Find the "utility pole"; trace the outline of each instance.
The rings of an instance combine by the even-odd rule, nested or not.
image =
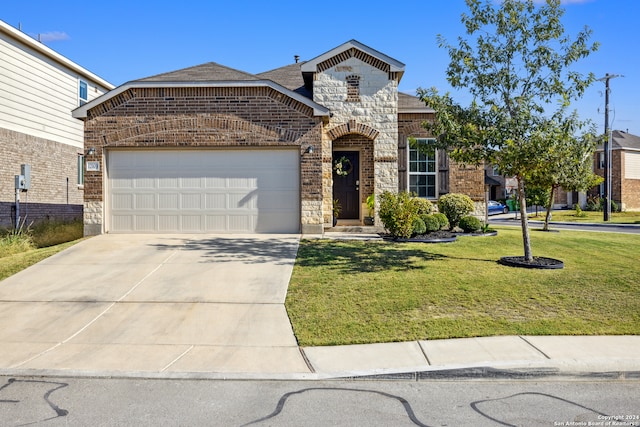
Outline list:
[[[609,98],[610,88],[609,83],[610,79],[623,76],[615,74],[611,75],[607,73],[603,78],[599,79],[599,81],[604,81],[606,89],[605,92],[605,123],[604,130],[606,138],[604,144],[604,176],[605,192],[604,197],[605,201],[604,212],[604,222],[609,221],[611,213],[611,202],[610,202],[612,194],[611,175],[611,147],[612,143],[611,136],[611,132],[609,129]]]

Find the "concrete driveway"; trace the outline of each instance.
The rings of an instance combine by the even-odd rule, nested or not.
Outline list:
[[[298,348],[284,305],[287,288],[298,248],[299,235],[100,235],[84,241],[13,276],[0,282],[0,371],[18,372],[37,370],[69,373],[132,374],[178,376],[188,373],[232,373],[291,374],[310,373]]]

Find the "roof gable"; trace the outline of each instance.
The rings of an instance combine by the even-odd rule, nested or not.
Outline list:
[[[405,64],[390,57],[353,39],[337,47],[302,64],[301,69],[305,82],[305,86],[310,87],[313,79],[313,74],[326,70],[351,57],[356,57],[371,65],[389,73],[391,78],[395,79],[399,82],[404,74]]]
[[[136,81],[145,82],[191,82],[214,81],[251,81],[260,80],[257,76],[213,62],[207,63],[177,70],[148,77]]]

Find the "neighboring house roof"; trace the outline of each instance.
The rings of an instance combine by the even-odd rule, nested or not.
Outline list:
[[[491,177],[485,174],[484,181],[485,185],[492,186],[501,186],[502,184],[502,183]]]
[[[19,30],[0,20],[0,32],[4,33],[48,58],[83,77],[96,83],[108,90],[112,90],[115,86],[93,73],[84,68],[53,50],[45,45]]]
[[[612,131],[612,149],[627,149],[640,150],[640,137],[623,131]]]
[[[640,137],[635,135],[630,134],[626,132],[617,130],[613,130],[611,133],[612,135],[612,139],[611,150],[625,150],[640,151]],[[597,146],[596,151],[603,151],[604,149],[602,144]]]
[[[398,92],[398,113],[432,113],[436,111],[429,107],[422,101],[416,96],[415,96],[400,92]]]

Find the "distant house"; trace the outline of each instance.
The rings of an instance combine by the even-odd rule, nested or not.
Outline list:
[[[612,132],[611,157],[611,199],[616,202],[623,211],[640,211],[640,137],[628,133],[623,131],[616,130]],[[602,146],[599,146],[594,155],[594,172],[600,176],[604,176],[604,150]],[[591,191],[590,195],[604,195],[604,182],[600,187]]]
[[[421,126],[424,121],[433,119],[433,112],[415,97],[398,92],[398,85],[405,71],[404,64],[353,39],[314,58],[258,74],[249,74],[213,62],[129,82],[76,109],[73,116],[84,121],[86,149],[96,153],[89,158],[100,166],[86,173],[85,194],[85,234],[159,232],[273,233],[284,232],[321,233],[331,225],[334,200],[341,205],[339,224],[360,225],[367,214],[367,196],[407,190],[434,201],[442,194],[454,191],[472,196],[482,213],[484,189],[482,168],[457,166],[442,152],[421,150],[417,145],[429,144],[433,137]]]
[[[30,188],[20,194],[20,221],[27,224],[44,219],[70,219],[82,217],[83,197],[83,142],[84,136],[83,125],[71,116],[71,111],[81,105],[112,89],[112,85],[22,32],[0,20],[0,118],[0,227],[12,227],[15,223],[15,175],[21,175],[21,165],[30,165]]]

